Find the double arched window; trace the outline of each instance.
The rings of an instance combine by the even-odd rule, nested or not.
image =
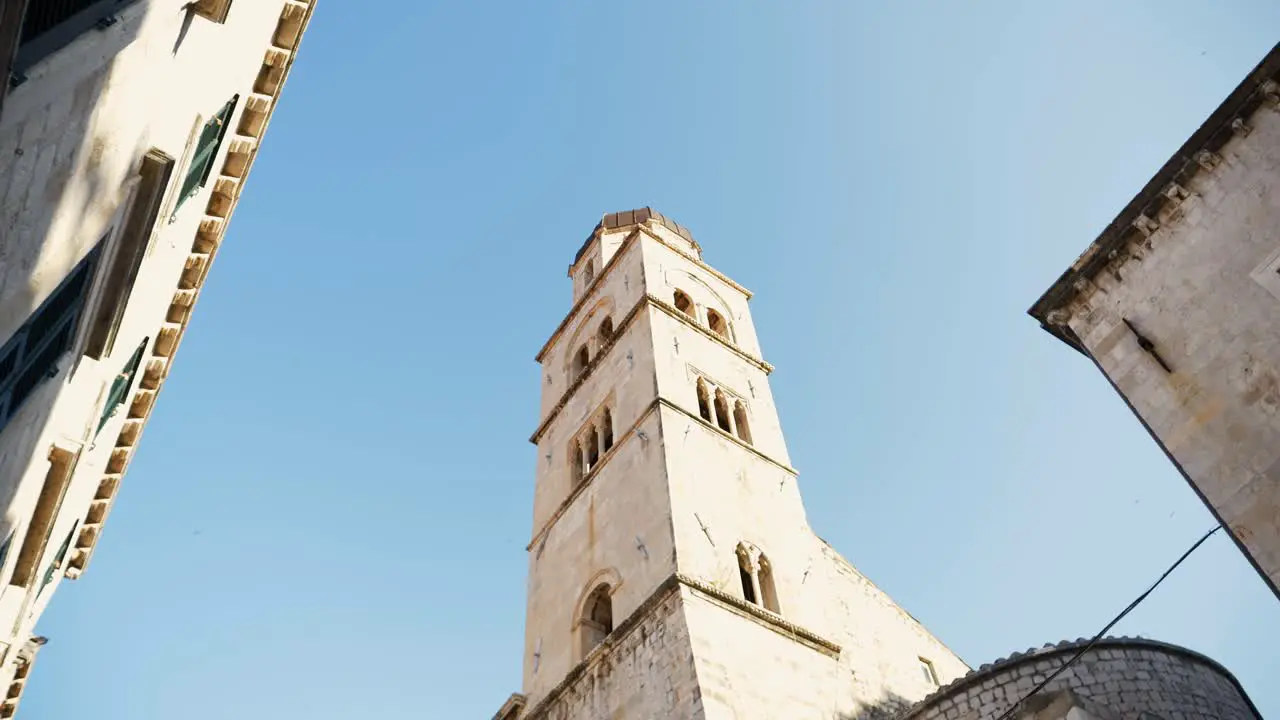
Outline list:
[[[739,576],[743,597],[748,602],[780,615],[780,609],[772,567],[767,557],[754,545],[744,542],[739,544],[736,551],[739,568]]]
[[[714,309],[708,307],[705,312],[706,318],[706,326],[713,333],[722,339],[730,343],[734,342],[730,326],[724,315]],[[689,295],[680,289],[676,289],[673,293],[673,301],[674,307],[692,321],[699,322],[698,312],[697,308]]]

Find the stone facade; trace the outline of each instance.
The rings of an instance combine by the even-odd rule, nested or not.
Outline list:
[[[1066,713],[1046,713],[1060,696],[1070,694],[1061,705],[1064,711],[1074,707],[1099,720],[1258,720],[1261,716],[1232,674],[1210,659],[1184,648],[1149,640],[1130,638],[1107,638],[1095,644],[1048,683],[1033,701],[1023,703],[1013,718],[1064,718]],[[899,720],[993,720],[1010,711],[1034,689],[1089,646],[1084,639],[1047,646],[986,665],[943,688],[901,716]]]
[[[542,366],[542,419],[532,438],[538,450],[529,573],[523,689],[498,712],[500,718],[844,718],[886,703],[901,710],[969,667],[810,530],[769,385],[770,365],[763,360],[748,306],[750,292],[704,263],[699,245],[684,228],[649,209],[605,216],[571,266],[574,307],[537,356]]]
[[[1280,597],[1280,233],[1280,48],[1275,48],[1030,311],[1046,329],[1093,360],[1271,586]]]
[[[274,0],[230,3],[223,0],[117,1],[59,18],[57,4],[45,3],[27,21],[58,21],[45,28],[11,26],[13,1],[0,14],[0,37],[22,37],[13,68],[21,71],[0,112],[0,361],[0,683],[10,688],[0,718],[13,715],[22,684],[9,680],[30,668],[32,629],[63,577],[75,578],[85,569],[218,248],[313,9],[313,0]]]

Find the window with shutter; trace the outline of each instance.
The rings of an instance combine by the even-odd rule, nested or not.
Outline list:
[[[126,364],[116,376],[113,382],[104,407],[97,429],[98,433],[114,415],[119,406],[125,402],[146,348],[150,339],[145,337]]]
[[[188,166],[187,173],[183,180],[174,214],[186,200],[195,195],[206,185],[238,100],[238,94],[229,101],[212,117],[204,125],[199,136]]]
[[[106,235],[19,329],[0,349],[0,431],[19,410],[25,401],[43,381],[56,374],[58,360],[71,349],[104,241],[110,234]]]
[[[37,598],[41,594],[46,587],[51,583],[58,569],[62,567],[80,522],[78,520],[66,537],[58,552],[48,566],[42,580],[41,586],[37,592]]]

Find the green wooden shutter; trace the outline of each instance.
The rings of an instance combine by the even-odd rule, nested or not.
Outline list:
[[[238,100],[237,96],[226,103],[203,127],[184,179],[179,198],[179,205],[205,185],[211,172],[219,149]]]
[[[57,570],[61,568],[78,529],[79,521],[77,521],[70,532],[65,539],[53,561],[50,563],[42,580],[41,587],[37,593],[37,597],[42,593],[46,586],[51,583]]]
[[[126,398],[150,338],[145,338],[113,381],[97,430],[99,433],[111,418],[116,408],[124,402]]]

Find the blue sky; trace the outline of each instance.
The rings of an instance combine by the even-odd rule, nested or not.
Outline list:
[[[1214,523],[1092,364],[1040,330],[1024,312],[1276,41],[1280,5],[1262,0],[999,3],[386,3],[373,12],[359,3],[322,1],[209,285],[88,574],[58,594],[40,629],[50,637],[21,708],[25,717],[148,720],[488,717],[520,683],[525,579],[539,386],[534,354],[571,306],[566,264],[602,213],[651,205],[692,229],[710,263],[756,292],[752,307],[813,528],[973,665],[1047,642],[1092,635]],[[1221,660],[1240,678],[1264,714],[1280,714],[1280,605],[1221,533],[1115,630],[1184,644]]]

